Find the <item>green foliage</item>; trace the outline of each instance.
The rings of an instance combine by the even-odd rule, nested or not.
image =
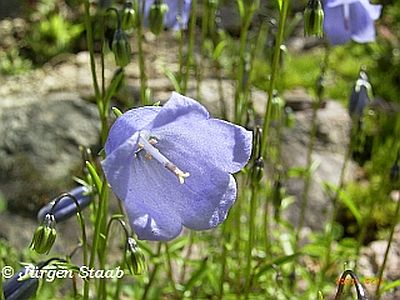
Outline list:
[[[71,42],[79,36],[83,31],[83,24],[73,24],[62,16],[58,14],[53,14],[44,18],[38,23],[34,24],[31,33],[27,39],[28,48],[29,46],[35,54],[34,59],[38,62],[43,62],[54,56],[67,51],[71,49]]]

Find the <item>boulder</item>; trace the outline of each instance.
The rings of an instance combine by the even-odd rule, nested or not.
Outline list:
[[[18,212],[33,213],[43,204],[60,192],[64,191],[72,185],[72,176],[78,174],[81,167],[79,145],[92,146],[98,144],[99,130],[99,122],[95,106],[81,99],[78,95],[69,93],[52,93],[45,95],[36,95],[32,93],[4,97],[0,103],[0,159],[0,191],[7,201],[9,210]]]

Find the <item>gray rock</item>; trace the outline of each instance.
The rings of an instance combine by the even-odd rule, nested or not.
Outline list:
[[[382,264],[388,241],[382,240],[372,242],[366,247],[363,248],[358,262],[359,273],[367,278],[371,279],[371,284],[364,285],[372,296],[375,293],[376,285],[378,278],[379,269]],[[400,225],[397,225],[387,260],[383,276],[383,281],[382,286],[390,282],[395,281],[400,279]],[[400,299],[400,289],[398,286],[397,288],[384,294],[381,299],[384,300],[395,300]]]
[[[313,162],[318,162],[319,165],[313,176],[308,196],[308,203],[304,227],[307,226],[314,230],[321,230],[324,226],[328,211],[330,211],[332,205],[330,199],[323,189],[324,181],[338,186],[345,153],[349,141],[350,119],[345,108],[337,102],[333,101],[327,101],[325,107],[318,110],[317,117],[317,137],[312,157]],[[282,141],[282,159],[285,171],[293,167],[305,167],[306,163],[307,147],[309,140],[309,133],[311,125],[311,121],[312,109],[299,111],[294,114],[296,123],[293,128],[284,130]],[[291,178],[285,184],[288,194],[296,196],[296,201],[288,209],[285,213],[286,217],[294,224],[297,224],[300,210],[302,194],[304,186],[304,180],[300,178]],[[345,179],[350,181],[354,175],[355,165],[350,162],[347,167]],[[294,95],[287,95],[288,99]]]
[[[35,96],[31,93],[1,99],[0,105],[0,134],[2,138],[0,142],[0,190],[6,199],[10,210],[18,211],[33,212],[51,197],[71,186],[72,182],[72,175],[77,174],[81,168],[79,145],[90,146],[97,144],[99,135],[97,111],[94,105],[80,99],[76,94],[64,93],[54,93],[43,96]]]

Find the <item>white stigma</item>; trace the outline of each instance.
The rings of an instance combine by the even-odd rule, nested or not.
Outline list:
[[[180,184],[184,184],[186,178],[190,176],[190,173],[181,170],[174,164],[170,161],[156,148],[154,146],[158,141],[153,138],[148,140],[141,134],[139,138],[138,149],[135,153],[135,156],[139,152],[144,149],[146,152],[146,159],[150,159],[153,158],[163,165],[167,169],[173,173],[178,177]]]

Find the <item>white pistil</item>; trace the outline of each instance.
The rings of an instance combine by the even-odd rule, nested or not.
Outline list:
[[[189,177],[191,173],[185,172],[181,170],[174,164],[170,161],[156,148],[154,146],[157,142],[156,140],[152,138],[148,141],[146,138],[141,135],[140,136],[139,141],[141,141],[137,144],[139,145],[139,150],[140,150],[144,149],[146,151],[146,155],[147,157],[151,157],[158,161],[159,162],[166,168],[177,176],[180,183],[180,184],[184,184],[185,178]]]

